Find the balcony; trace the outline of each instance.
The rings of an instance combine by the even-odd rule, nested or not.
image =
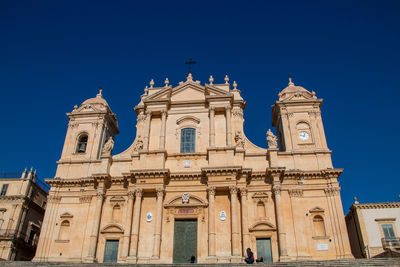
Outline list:
[[[392,238],[381,238],[382,245],[384,249],[400,249],[400,238],[398,237],[394,237]]]

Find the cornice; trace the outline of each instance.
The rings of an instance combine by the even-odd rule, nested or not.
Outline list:
[[[132,174],[133,178],[165,178],[169,177],[170,173],[169,169],[145,169],[143,170],[131,170],[130,173]]]
[[[95,178],[91,177],[87,177],[83,178],[73,178],[63,179],[59,178],[45,179],[46,182],[51,186],[57,187],[66,186],[83,186],[94,185],[95,183]]]
[[[65,160],[60,160],[55,163],[62,165],[60,164],[74,164],[91,163],[101,163],[101,160],[97,160],[83,159],[73,159],[75,160],[68,159],[70,160],[63,159]]]
[[[205,167],[201,168],[203,174],[207,176],[208,175],[218,176],[227,175],[239,175],[242,171],[242,167],[240,166],[229,166],[225,167]]]
[[[171,180],[177,180],[175,181],[186,180],[200,180],[203,176],[202,172],[179,172],[175,173],[171,173],[170,176]]]
[[[358,204],[354,204],[351,206],[357,209],[375,209],[392,208],[400,208],[400,202],[384,202],[382,203],[368,203]]]

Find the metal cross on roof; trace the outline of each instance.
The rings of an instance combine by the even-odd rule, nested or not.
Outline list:
[[[191,59],[193,58],[190,58],[188,62],[186,62],[184,63],[188,65],[188,73],[192,73],[192,65],[197,63]]]

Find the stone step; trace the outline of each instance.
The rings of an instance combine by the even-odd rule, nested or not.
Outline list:
[[[49,262],[28,262],[6,261],[0,261],[0,267],[6,267],[19,266],[23,267],[27,266],[38,267],[72,267],[76,266],[91,267],[97,266],[106,267],[133,267],[131,266],[140,267],[171,267],[175,266],[182,267],[215,267],[219,266],[226,267],[242,267],[247,265],[243,263],[237,264],[230,263],[220,264],[129,264],[107,263],[71,263]],[[336,260],[324,261],[309,261],[289,262],[267,263],[256,263],[252,266],[265,267],[292,267],[305,266],[309,267],[316,266],[330,266],[334,267],[357,266],[393,266],[400,267],[400,258],[380,258],[378,259]]]

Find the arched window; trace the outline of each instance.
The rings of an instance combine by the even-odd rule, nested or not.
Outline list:
[[[193,128],[185,128],[181,130],[181,143],[180,152],[183,153],[194,153],[195,151],[195,129]]]
[[[80,136],[79,137],[76,149],[76,153],[85,153],[86,151],[88,139],[88,135],[87,134],[83,134]]]
[[[316,215],[313,219],[314,228],[315,234],[315,236],[326,236],[325,228],[324,224],[324,220],[321,215]]]
[[[70,223],[68,220],[65,220],[61,222],[61,224],[59,234],[59,240],[67,240],[69,239],[69,235]]]

